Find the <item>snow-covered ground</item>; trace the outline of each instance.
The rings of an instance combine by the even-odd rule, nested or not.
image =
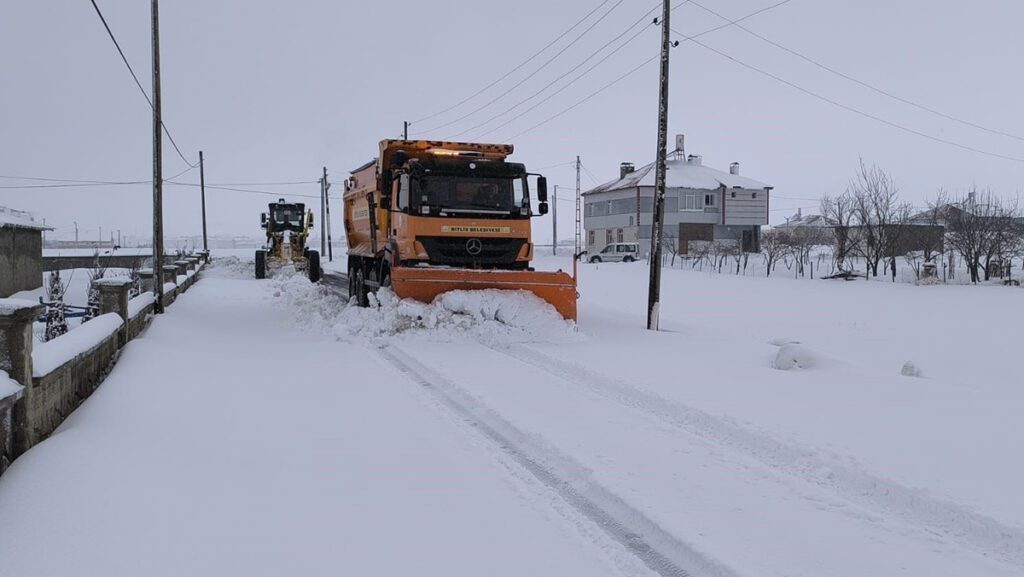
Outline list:
[[[0,483],[0,575],[222,575],[226,574],[669,575],[682,568],[694,575],[853,575],[1004,576],[1024,574],[1024,437],[1020,417],[1024,402],[1024,380],[1017,358],[1022,292],[1014,287],[929,286],[722,275],[675,269],[664,271],[660,333],[645,331],[647,270],[643,263],[580,265],[579,325],[575,327],[527,294],[453,293],[428,306],[380,294],[379,308],[359,309],[297,275],[253,281],[250,250],[224,257],[138,340],[131,342],[109,379],[53,437],[14,463]],[[537,267],[572,269],[569,258],[541,257]],[[343,269],[345,257],[337,255],[325,268]]]

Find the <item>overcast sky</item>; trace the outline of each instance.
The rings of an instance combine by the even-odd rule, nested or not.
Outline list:
[[[660,29],[650,23],[661,3],[650,0],[372,1],[163,0],[160,13],[164,121],[190,163],[204,150],[207,183],[272,193],[207,190],[210,234],[259,236],[259,214],[275,196],[317,202],[322,166],[334,182],[334,231],[340,236],[340,180],[375,155],[379,139],[401,136],[402,120],[412,121],[411,136],[514,143],[515,158],[569,191],[576,185],[571,160],[581,155],[584,189],[616,177],[620,161],[652,162],[656,146],[658,67],[656,58],[617,84],[595,92],[658,54]],[[1019,194],[1024,170],[1024,118],[1020,113],[1020,58],[1024,51],[1024,4],[1016,0],[957,2],[942,0],[791,0],[740,22],[743,27],[798,54],[790,53],[732,25],[696,38],[710,48],[683,41],[671,53],[669,132],[686,134],[687,152],[703,155],[705,164],[726,170],[731,161],[741,162],[741,174],[774,185],[771,219],[776,224],[800,207],[816,212],[820,195],[843,192],[861,157],[891,173],[906,199],[922,206],[940,187],[957,194],[978,185],[1012,200]],[[151,184],[56,188],[5,188],[59,183],[6,178],[11,176],[98,181],[144,181],[152,179],[152,114],[88,0],[4,0],[0,5],[0,176],[0,205],[30,210],[57,227],[56,236],[73,239],[76,220],[84,239],[117,230],[136,239],[151,234]],[[96,0],[147,92],[151,91],[150,3],[142,0]],[[777,4],[780,0],[679,0],[670,22],[681,40],[727,23],[698,5],[734,20]],[[165,229],[168,235],[201,234],[198,188],[165,186]],[[537,57],[478,96],[435,117],[516,68],[593,11],[592,15]],[[189,168],[165,140],[164,175],[168,178]],[[572,237],[572,202],[559,202],[559,237]],[[911,103],[904,103],[817,67],[800,55]],[[550,216],[535,221],[537,241],[550,240]],[[551,96],[638,32],[634,39],[565,89]],[[174,180],[198,184],[197,169]],[[550,96],[547,101],[502,127],[497,127]],[[305,182],[301,185],[239,184]]]

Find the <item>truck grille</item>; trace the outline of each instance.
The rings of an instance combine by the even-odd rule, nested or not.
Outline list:
[[[520,238],[453,237],[452,237],[419,237],[430,258],[431,264],[467,266],[493,266],[510,265],[514,263],[527,239]],[[471,254],[478,249],[479,253]]]

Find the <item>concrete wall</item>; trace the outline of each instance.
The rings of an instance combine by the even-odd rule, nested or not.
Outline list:
[[[14,459],[15,453],[15,446],[13,420],[13,409],[15,404],[20,396],[20,394],[16,394],[0,398],[0,474],[2,474],[9,464]]]
[[[118,334],[115,332],[91,349],[82,353],[45,376],[34,378],[31,389],[25,397],[27,415],[31,430],[27,431],[28,446],[34,445],[48,437],[81,402],[88,398],[99,385],[109,368],[118,349]]]
[[[42,285],[42,236],[41,231],[7,226],[0,228],[0,298],[5,298],[19,291],[34,289]]]

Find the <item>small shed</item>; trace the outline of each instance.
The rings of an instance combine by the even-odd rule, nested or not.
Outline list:
[[[20,291],[34,289],[42,285],[42,232],[53,228],[35,221],[30,213],[0,206],[0,298],[6,298]]]

